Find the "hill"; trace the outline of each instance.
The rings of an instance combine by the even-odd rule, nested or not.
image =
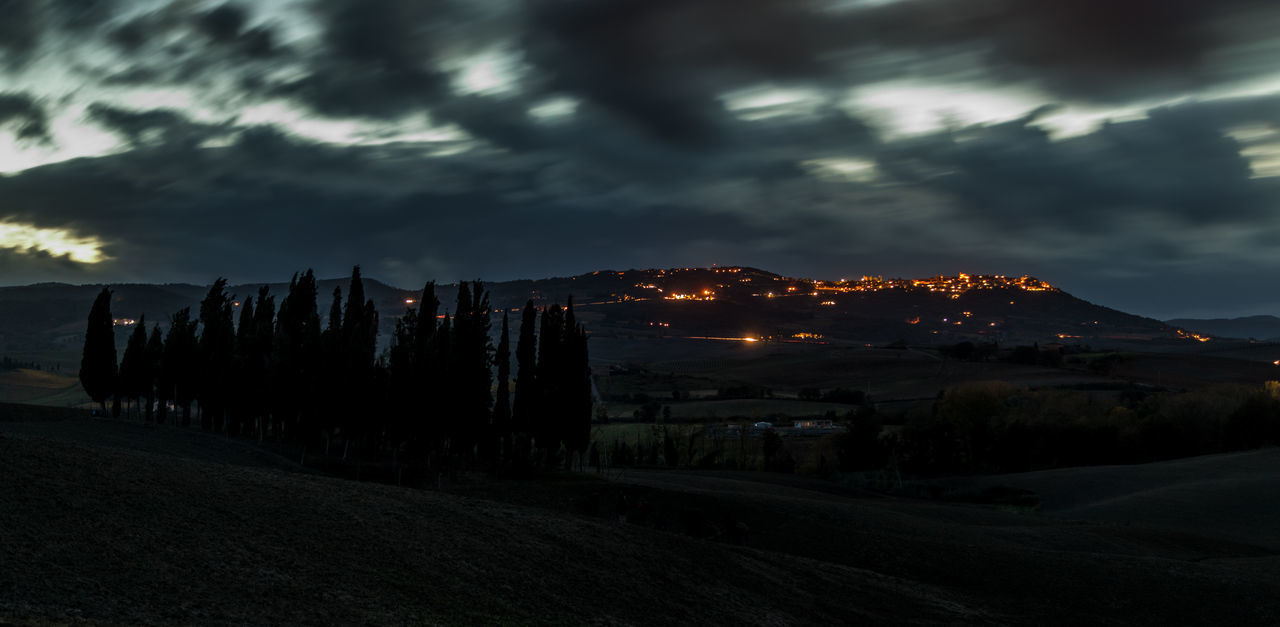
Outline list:
[[[1166,324],[1089,303],[1031,277],[961,276],[890,280],[828,281],[785,277],[752,267],[601,270],[579,276],[487,283],[495,310],[518,310],[530,298],[541,306],[574,297],[580,319],[595,336],[629,338],[698,338],[707,341],[759,341],[807,343],[886,343],[901,341],[922,346],[965,341],[1004,344],[1058,342],[1080,344],[1158,340],[1188,344],[1192,336]],[[76,368],[88,306],[103,285],[42,284],[0,288],[0,351],[6,356]],[[132,322],[141,319],[164,326],[172,313],[186,306],[196,310],[208,287],[183,284],[155,285],[111,285],[119,346],[123,346]],[[366,277],[365,290],[380,312],[383,345],[393,332],[395,321],[419,294],[417,289],[399,289]],[[335,286],[347,291],[346,278],[318,281],[319,308],[323,315]],[[227,291],[238,298],[255,296],[260,285],[231,285]],[[445,310],[451,306],[456,285],[440,285],[437,292]],[[286,282],[268,285],[278,302],[288,290]]]
[[[725,624],[1275,624],[1280,618],[1277,552],[1267,546],[1133,525],[1079,524],[1031,514],[962,504],[860,495],[822,481],[761,473],[634,471],[607,479],[576,475],[517,482],[462,478],[442,491],[416,491],[305,474],[249,443],[180,429],[80,419],[34,423],[0,422],[0,621],[154,624],[300,623]],[[620,525],[611,504],[623,493],[651,514]],[[742,523],[744,547],[724,541],[721,520]]]
[[[1280,317],[1269,315],[1258,315],[1254,316],[1226,319],[1221,318],[1213,319],[1177,319],[1165,321],[1168,325],[1184,328],[1190,331],[1198,333],[1224,337],[1266,339],[1280,339]]]
[[[1255,545],[1280,553],[1280,493],[1275,490],[1280,474],[1280,447],[1252,451],[1190,458],[1141,465],[1071,468],[1019,474],[950,479],[938,483],[957,494],[980,493],[998,486],[1034,492],[1040,502],[1039,511],[1059,517],[1158,528]]]
[[[957,595],[848,566],[704,542],[672,534],[481,499],[351,482],[282,470],[209,461],[199,442],[184,442],[180,431],[141,433],[139,426],[111,424],[145,441],[177,436],[169,443],[178,454],[142,452],[122,441],[110,446],[83,444],[86,427],[73,424],[74,439],[59,435],[59,428],[25,429],[0,426],[0,620],[146,624],[474,624],[478,623],[629,624],[782,624],[982,622],[985,615]]]

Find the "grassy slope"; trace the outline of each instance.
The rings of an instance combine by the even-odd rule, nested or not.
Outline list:
[[[856,498],[833,492],[831,484],[763,473],[715,473],[628,471],[616,481],[634,497],[652,502],[661,526],[680,530],[685,512],[704,512],[710,521],[734,520],[750,526],[750,546],[863,568],[958,593],[1019,624],[1275,624],[1280,617],[1280,582],[1273,575],[1280,570],[1280,560],[1268,548],[1187,534],[1123,525],[1082,524],[976,506],[891,498]],[[551,497],[510,490],[494,498],[552,501]]]
[[[1065,518],[1142,525],[1254,544],[1280,552],[1280,447],[1253,451],[1198,457],[1143,465],[1072,468],[1020,474],[955,479],[938,482],[954,490],[973,491],[999,485],[1032,490],[1040,496],[1042,512]]]
[[[193,459],[207,455],[181,431],[114,424],[145,444],[117,441],[95,447],[81,443],[87,427],[73,424],[70,436],[0,423],[0,620],[85,620],[95,623],[417,623],[710,624],[882,622],[978,622],[987,617],[959,596],[852,567],[690,539],[683,536],[492,501],[351,482],[269,468],[233,465]],[[176,455],[139,451],[169,438]]]
[[[14,402],[67,407],[89,402],[89,398],[83,391],[76,376],[69,376],[28,369],[0,371],[0,402]]]
[[[89,620],[158,623],[549,622],[572,624],[988,622],[1022,624],[1274,624],[1280,621],[1280,563],[1268,547],[1140,527],[1074,523],[971,506],[847,495],[822,482],[756,473],[628,472],[609,481],[481,482],[455,485],[446,493],[353,483],[290,472],[287,462],[276,468],[254,445],[175,429],[79,420],[35,425],[0,423],[0,619],[84,617]],[[733,520],[750,525],[749,549],[680,535],[691,511],[714,523]],[[654,529],[611,522],[613,497],[623,492],[652,504]]]

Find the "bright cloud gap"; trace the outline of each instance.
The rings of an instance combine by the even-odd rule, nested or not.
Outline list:
[[[65,229],[42,228],[32,225],[13,222],[0,222],[0,248],[15,250],[25,254],[36,252],[46,253],[55,257],[65,257],[80,264],[96,264],[108,259],[102,249],[103,242],[94,237],[80,237]]]

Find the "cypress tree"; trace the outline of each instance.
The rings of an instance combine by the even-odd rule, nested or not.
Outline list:
[[[479,280],[472,283],[472,302],[469,313],[470,323],[468,345],[468,378],[471,392],[470,403],[471,422],[473,431],[481,446],[480,454],[491,459],[495,457],[497,441],[492,422],[493,392],[493,347],[490,335],[491,323],[491,308],[489,294]]]
[[[388,351],[388,367],[390,404],[390,417],[388,421],[390,435],[396,443],[396,448],[413,440],[415,435],[413,431],[417,422],[410,417],[414,403],[417,364],[415,362],[416,335],[418,326],[418,311],[410,306],[396,322]]]
[[[534,426],[537,422],[536,414],[539,404],[540,393],[537,387],[537,339],[536,335],[537,309],[532,300],[528,300],[523,310],[521,324],[516,351],[517,368],[515,394],[512,411],[512,429],[522,441],[532,435]]]
[[[563,360],[563,310],[557,303],[545,308],[542,314],[537,367],[537,383],[540,394],[536,420],[532,430],[537,448],[544,451],[546,464],[550,467],[555,464],[555,456],[560,447],[561,433],[558,426],[564,393]]]
[[[372,396],[373,374],[377,335],[377,312],[371,300],[366,299],[359,265],[353,268],[347,301],[341,328],[340,370],[345,380],[343,385],[338,388],[342,396],[340,404],[342,413],[341,425],[350,446],[353,438],[358,445],[360,439],[372,431],[364,422],[363,412],[359,406],[362,401]]]
[[[511,419],[510,392],[510,350],[508,313],[504,310],[499,340],[494,359],[497,365],[497,388],[493,411],[493,423],[496,436],[500,438],[502,455],[504,460],[509,462],[513,452],[513,439]]]
[[[435,281],[427,282],[418,303],[417,324],[414,330],[414,359],[423,369],[435,360],[430,354],[434,349],[433,343],[436,329],[440,303],[435,293]],[[430,374],[423,370],[422,375]]]
[[[417,324],[414,336],[414,370],[416,411],[411,413],[415,422],[410,431],[420,439],[424,453],[440,450],[448,411],[442,402],[450,392],[447,380],[447,366],[442,353],[447,348],[448,333],[440,333],[439,310],[440,302],[436,296],[434,280],[425,284],[418,306]]]
[[[590,435],[592,412],[594,401],[591,379],[586,331],[582,325],[577,324],[573,313],[572,296],[568,301],[565,319],[565,384],[567,395],[564,406],[563,435],[566,446],[572,451],[581,455],[586,453],[590,443]]]
[[[457,440],[457,448],[464,453],[470,453],[479,444],[481,454],[491,457],[493,450],[491,443],[492,428],[490,422],[492,402],[491,344],[489,336],[489,300],[481,282],[460,282],[456,311],[453,322],[453,336],[452,372],[457,403],[451,436]]]
[[[146,372],[146,398],[145,421],[150,422],[155,418],[157,423],[164,422],[153,415],[153,410],[158,392],[159,379],[163,364],[163,355],[164,349],[162,333],[157,323],[153,328],[146,346],[147,367]],[[161,411],[162,416],[164,409],[162,406]]]
[[[432,435],[436,442],[435,446],[443,452],[449,452],[451,444],[449,440],[454,434],[460,398],[456,392],[456,372],[454,368],[453,355],[455,345],[452,324],[453,319],[446,310],[436,331],[435,348],[439,365],[437,385],[438,395],[427,401],[436,404],[439,413],[432,427]]]
[[[165,338],[164,369],[164,384],[172,400],[182,411],[182,426],[189,426],[191,404],[194,399],[198,375],[196,356],[196,321],[190,320],[190,307],[180,310],[171,316],[170,328]]]
[[[349,436],[345,425],[339,424],[346,408],[350,382],[347,376],[347,361],[345,355],[345,344],[343,335],[342,290],[340,286],[335,286],[333,293],[325,330],[320,335],[320,358],[321,366],[317,372],[321,387],[330,398],[329,402],[319,409],[321,415],[317,416],[319,433],[325,444],[326,455],[335,429],[342,428],[344,438]]]
[[[280,304],[272,344],[272,354],[275,428],[276,436],[299,440],[306,418],[314,415],[314,409],[317,403],[316,396],[320,391],[316,380],[320,351],[320,334],[316,284],[313,271],[309,269],[300,276],[295,274],[288,293]]]
[[[146,354],[147,340],[145,321],[145,316],[142,316],[134,328],[127,343],[125,351],[121,361],[118,379],[118,387],[120,396],[130,401],[132,406],[136,407],[139,397],[149,393],[148,388],[150,377]]]
[[[199,322],[202,328],[197,346],[198,371],[197,394],[201,409],[201,426],[206,431],[223,428],[231,385],[230,380],[235,338],[231,299],[225,292],[226,278],[217,278],[200,306]]]
[[[252,352],[253,360],[250,366],[250,401],[259,439],[264,436],[270,411],[270,400],[269,395],[272,351],[273,345],[275,309],[274,296],[269,294],[269,287],[264,285],[259,290],[253,321],[254,330],[253,334],[254,346]]]
[[[105,416],[106,410],[105,401],[115,391],[117,375],[117,358],[114,337],[114,323],[110,309],[111,291],[104,287],[95,300],[89,312],[79,378],[86,392],[94,402],[98,403],[101,411]]]
[[[236,328],[232,375],[232,384],[227,413],[228,427],[228,435],[240,436],[253,408],[252,398],[254,355],[256,349],[254,300],[251,295],[242,302]]]
[[[385,364],[380,364],[376,356],[379,316],[372,299],[366,299],[362,312],[364,320],[362,327],[364,334],[363,342],[360,347],[364,351],[360,356],[359,368],[363,374],[361,387],[357,390],[358,394],[351,405],[352,415],[356,425],[366,435],[380,438],[386,429],[385,408],[382,403],[386,380]]]
[[[447,368],[448,387],[446,392],[450,407],[446,429],[451,451],[456,453],[468,450],[471,444],[470,438],[473,428],[471,410],[471,391],[469,383],[469,346],[471,317],[469,311],[472,303],[470,285],[465,281],[459,281],[455,308],[449,335],[450,349],[444,362]]]
[[[321,334],[322,340],[331,348],[335,357],[337,356],[341,343],[343,321],[342,314],[342,290],[340,286],[335,286],[333,293],[325,330]]]
[[[364,343],[367,333],[365,327],[366,319],[363,312],[365,304],[365,294],[359,265],[353,267],[349,285],[349,295],[342,323],[342,330],[347,367],[352,369],[353,373],[361,369],[365,350]]]

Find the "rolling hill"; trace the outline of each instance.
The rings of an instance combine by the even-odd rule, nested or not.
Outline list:
[[[11,623],[168,624],[369,623],[458,624],[1036,624],[1052,625],[1275,624],[1280,618],[1280,563],[1270,541],[1233,540],[1147,526],[1141,519],[1091,524],[990,507],[859,494],[817,480],[760,473],[633,471],[613,476],[571,475],[524,481],[496,481],[464,476],[438,490],[421,491],[339,480],[306,472],[250,443],[182,429],[88,419],[0,422],[0,621]],[[651,515],[620,524],[612,504],[622,495],[646,503]],[[1143,491],[1181,479],[1154,465]],[[736,545],[715,532],[731,523],[743,529]],[[1109,498],[1097,484],[1083,483],[1087,501]],[[1247,500],[1272,487],[1259,484],[1232,497]],[[1242,525],[1267,525],[1270,518],[1240,518]],[[1179,506],[1200,508],[1201,490]]]
[[[767,340],[782,342],[906,343],[928,345],[966,341],[1008,344],[1039,342],[1094,343],[1158,340],[1193,343],[1192,336],[1160,321],[1139,317],[1083,301],[1036,279],[964,275],[907,280],[826,281],[790,278],[751,267],[605,270],[571,277],[487,283],[495,310],[516,310],[530,299],[541,305],[573,299],[580,318],[594,335],[620,337],[668,337]],[[26,356],[60,352],[65,362],[79,349],[88,308],[101,285],[44,284],[0,288],[0,352]],[[208,287],[183,284],[153,285],[113,285],[112,311],[116,318],[165,324],[172,313],[183,307],[197,308]],[[381,313],[381,333],[384,343],[393,331],[395,320],[420,293],[365,279],[366,293]],[[319,310],[324,313],[334,287],[347,291],[346,279],[331,279],[318,282]],[[455,285],[441,285],[437,292],[443,310],[451,308]],[[227,290],[241,299],[258,294],[258,285],[235,285]],[[287,290],[287,283],[268,286],[278,301]],[[125,323],[116,328],[121,346],[130,329]]]

